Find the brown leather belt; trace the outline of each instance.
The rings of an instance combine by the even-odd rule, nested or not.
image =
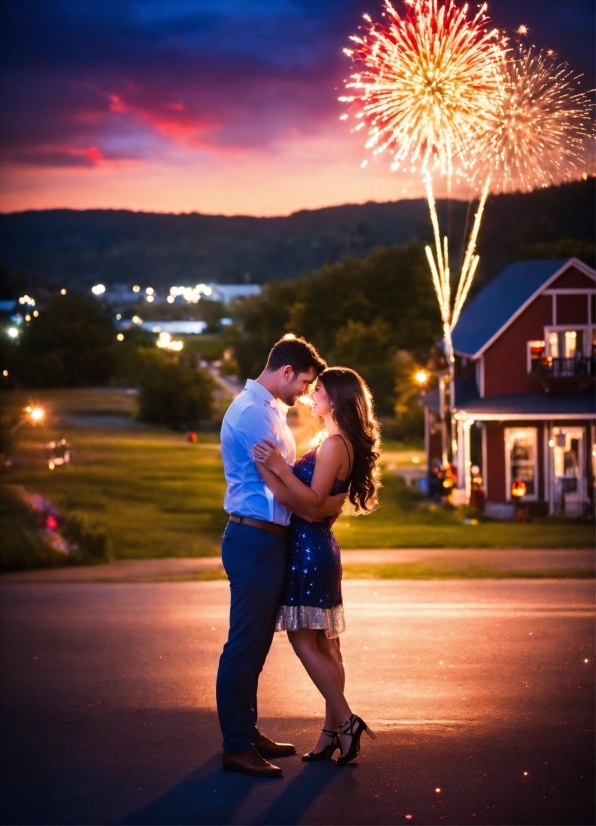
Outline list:
[[[241,516],[237,514],[230,514],[229,517],[230,521],[240,524],[247,525],[282,537],[286,536],[287,528],[281,525],[275,523],[246,516]]]

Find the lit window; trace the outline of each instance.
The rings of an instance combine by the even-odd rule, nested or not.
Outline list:
[[[525,486],[525,493],[523,499],[528,500],[535,500],[537,496],[537,429],[532,427],[525,428],[505,428],[506,465],[507,477],[507,500],[512,499],[512,489]]]
[[[549,349],[549,353],[550,357],[555,358],[559,358],[559,338],[558,333],[553,331],[549,333],[548,337]]]
[[[528,341],[527,344],[528,351],[527,358],[527,366],[528,372],[531,372],[533,367],[538,363],[543,361],[545,357],[546,345],[545,341],[541,340],[536,340],[534,341]]]

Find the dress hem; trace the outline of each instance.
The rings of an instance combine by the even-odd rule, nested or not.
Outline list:
[[[283,605],[278,608],[275,631],[293,631],[303,628],[324,631],[327,638],[337,638],[345,629],[345,622],[343,605],[341,604],[329,609],[325,609],[314,606],[301,606]]]

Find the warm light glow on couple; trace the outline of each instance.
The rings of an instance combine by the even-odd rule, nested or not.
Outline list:
[[[287,336],[273,346],[265,368],[256,381],[250,380],[225,414],[220,438],[227,488],[223,507],[231,515],[222,540],[222,556],[231,591],[230,630],[220,659],[217,681],[217,706],[223,737],[223,769],[261,776],[280,776],[281,769],[268,760],[297,753],[293,744],[274,742],[260,732],[257,725],[257,684],[275,632],[286,630],[293,649],[326,702],[323,728],[315,748],[301,758],[306,761],[331,760],[336,752],[338,766],[353,761],[359,753],[361,736],[365,731],[375,737],[362,718],[353,713],[344,694],[345,677],[338,635],[345,629],[341,588],[342,569],[339,546],[331,528],[347,498],[356,512],[367,513],[377,507],[379,434],[370,392],[360,376],[348,368],[326,366],[314,347],[303,339]],[[286,406],[292,407],[299,397],[310,391],[312,414],[323,418],[328,436],[296,461],[296,442],[286,422]]]

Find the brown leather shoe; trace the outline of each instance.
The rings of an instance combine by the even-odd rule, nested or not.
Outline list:
[[[279,757],[288,756],[296,754],[296,749],[294,745],[287,743],[277,743],[263,735],[259,735],[259,737],[253,740],[253,744],[261,756],[278,758]]]
[[[267,777],[280,777],[283,771],[278,767],[265,760],[254,747],[247,751],[239,753],[223,753],[223,770],[231,772],[240,772],[254,776]]]

